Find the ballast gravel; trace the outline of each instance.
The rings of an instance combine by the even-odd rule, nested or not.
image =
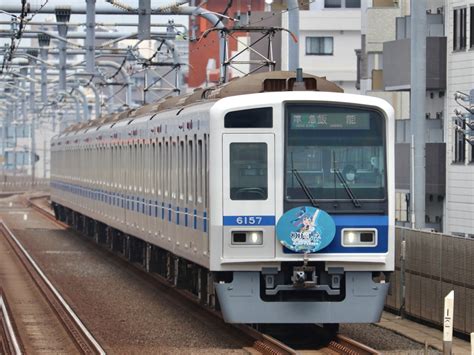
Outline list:
[[[167,288],[158,286],[141,277],[114,257],[100,248],[74,233],[59,229],[41,216],[34,212],[29,212],[27,223],[23,219],[23,214],[5,214],[1,216],[47,274],[95,337],[108,353],[173,354],[183,353],[190,354],[244,354],[243,347],[253,345],[247,340],[243,340],[241,333],[223,322],[216,319],[210,321],[207,315],[196,306],[178,299]]]
[[[425,345],[413,341],[403,336],[386,329],[377,326],[372,324],[341,324],[339,333],[362,343],[379,351],[383,354],[388,354],[393,355],[397,354],[422,355],[428,354],[431,355],[437,355],[442,353],[432,348],[425,349]]]

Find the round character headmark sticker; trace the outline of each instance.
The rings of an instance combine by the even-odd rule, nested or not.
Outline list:
[[[336,229],[334,221],[331,216],[324,211],[313,207],[304,206],[293,208],[282,215],[277,224],[276,229],[277,237],[283,246],[295,252],[304,253],[313,253],[322,249],[329,245],[334,238]]]

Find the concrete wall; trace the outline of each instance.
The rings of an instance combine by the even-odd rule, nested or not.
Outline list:
[[[400,8],[395,7],[393,8],[371,8],[367,9],[367,20],[368,22],[366,38],[367,48],[367,53],[376,52],[382,52],[383,43],[388,41],[395,40],[396,32],[395,17],[400,16],[401,12]]]
[[[469,42],[470,36],[474,35],[469,33],[469,24],[471,23],[469,6],[473,5],[472,1],[464,0],[448,0],[445,12],[446,33],[448,38],[447,45],[447,83],[445,111],[446,112],[445,137],[447,144],[447,182],[446,225],[448,233],[462,233],[474,235],[474,164],[470,162],[471,158],[470,145],[466,144],[466,159],[465,163],[452,163],[453,159],[454,149],[453,141],[454,135],[454,127],[451,119],[454,109],[459,107],[454,100],[454,93],[457,91],[469,92],[474,86],[474,50],[467,48],[460,52],[453,52],[453,9],[456,7],[466,6],[468,10],[467,13],[467,45],[469,48]]]

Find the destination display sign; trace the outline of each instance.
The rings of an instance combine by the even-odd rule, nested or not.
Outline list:
[[[370,113],[368,112],[349,113],[337,112],[329,112],[325,113],[290,113],[290,128],[298,130],[301,129],[333,129],[356,130],[363,130],[370,129]]]

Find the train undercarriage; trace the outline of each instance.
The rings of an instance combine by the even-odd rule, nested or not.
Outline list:
[[[326,324],[331,330],[337,329],[337,323],[359,323],[378,322],[389,286],[384,274],[374,277],[373,272],[344,272],[340,270],[325,271],[321,265],[310,264],[305,266],[306,270],[317,270],[317,278],[326,279],[326,283],[290,292],[291,285],[283,285],[276,280],[284,278],[285,267],[295,268],[291,265],[284,265],[280,271],[263,269],[263,272],[211,272],[206,268],[175,255],[164,249],[122,232],[101,222],[88,217],[58,204],[53,204],[54,212],[57,219],[69,225],[78,232],[150,273],[159,276],[175,287],[188,291],[201,303],[213,309],[221,310],[226,321],[230,323],[250,323],[254,324],[289,323],[299,324],[312,323]],[[269,287],[269,280],[273,280],[275,285]]]

